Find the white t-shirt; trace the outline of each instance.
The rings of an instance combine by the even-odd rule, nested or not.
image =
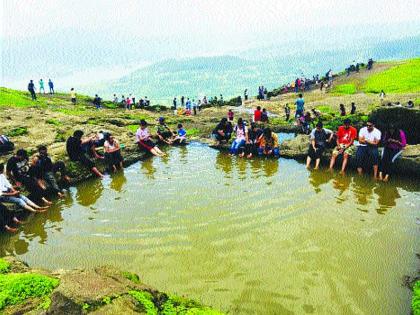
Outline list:
[[[114,141],[112,145],[109,141],[105,141],[104,145],[104,149],[105,148],[109,150],[114,150],[118,144],[118,141],[114,139]]]
[[[364,127],[360,129],[359,134],[359,138],[364,137],[365,140],[370,141],[380,140],[381,138],[381,131],[376,128],[374,128],[370,133],[367,128],[368,127]],[[365,144],[359,143],[360,146],[365,146],[368,144]]]
[[[235,126],[236,138],[238,140],[246,140],[246,136],[247,128],[246,126],[240,127],[237,125]]]
[[[0,196],[4,193],[2,192],[7,192],[8,190],[12,188],[12,186],[4,174],[0,174]]]
[[[141,140],[149,140],[150,136],[150,134],[147,128],[143,129],[139,128],[138,129],[136,133],[136,139],[138,143]]]

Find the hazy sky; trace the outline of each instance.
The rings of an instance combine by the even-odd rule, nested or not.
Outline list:
[[[374,0],[314,0],[296,0],[292,1],[274,0],[167,0],[90,0],[86,1],[56,0],[47,1],[33,0],[2,0],[2,37],[20,38],[30,36],[39,36],[50,32],[71,29],[88,32],[119,32],[144,38],[164,36],[190,37],[233,36],[245,36],[249,34],[280,32],[287,32],[297,28],[306,29],[324,26],[335,27],[364,24],[376,24],[415,21],[420,15],[419,0],[394,1]]]

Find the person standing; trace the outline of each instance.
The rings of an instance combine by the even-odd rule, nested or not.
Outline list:
[[[134,105],[135,107],[136,101],[135,103],[136,99],[134,95],[132,95],[131,98],[132,102],[131,103],[131,110]]]
[[[185,106],[185,97],[183,96],[181,96],[181,107],[184,108]]]
[[[194,115],[198,114],[197,113],[197,104],[193,98],[192,103],[192,107]]]
[[[33,80],[30,80],[29,84],[28,85],[28,91],[30,92],[32,99],[32,100],[36,100],[37,99],[35,91],[35,83],[34,85]]]
[[[340,110],[340,116],[346,116],[346,112],[344,104],[340,104],[339,106]]]
[[[197,106],[199,113],[201,111],[202,103],[200,99],[199,98]]]
[[[346,168],[349,156],[354,155],[354,147],[353,143],[357,136],[357,132],[356,128],[352,127],[350,124],[350,119],[346,118],[344,121],[344,125],[339,127],[337,133],[336,147],[333,151],[330,163],[330,170],[334,169],[334,165],[337,157],[341,154],[343,155],[343,160],[342,164],[341,173],[344,173]]]
[[[305,102],[302,94],[299,94],[299,96],[296,100],[295,102],[296,108],[295,118],[299,117],[297,116],[302,117],[304,114],[304,106]]]
[[[49,92],[51,95],[54,94],[54,85],[52,81],[50,80],[52,79],[49,79],[48,84],[49,88]]]
[[[362,128],[359,132],[359,145],[356,152],[357,168],[359,175],[361,175],[363,171],[363,167],[367,166],[368,163],[373,165],[374,175],[374,179],[378,178],[377,177],[378,169],[378,163],[379,157],[378,148],[381,138],[381,132],[377,129],[376,129],[372,120],[367,120],[367,126]]]
[[[178,98],[174,97],[173,102],[173,110],[176,111],[177,109],[177,99]]]
[[[289,121],[290,117],[290,108],[288,104],[289,103],[287,103],[284,108],[285,112],[285,117],[286,115],[285,121]]]
[[[44,82],[42,78],[41,78],[39,82],[39,87],[40,85],[39,92],[40,93],[41,93],[41,89],[45,95],[45,93]]]
[[[356,106],[354,102],[352,102],[351,105],[351,115],[354,115],[356,112]]]
[[[230,110],[229,108],[228,114],[227,112],[228,119],[229,121],[233,121],[234,119],[234,113],[231,108]]]
[[[93,104],[95,105],[96,109],[100,109],[101,107],[101,98],[97,95],[99,94],[95,94],[95,99],[94,97]],[[129,98],[126,99],[129,100]]]
[[[74,88],[71,88],[70,93],[71,98],[71,102],[75,105],[76,105],[76,94]]]
[[[385,182],[389,181],[389,177],[392,165],[395,161],[397,157],[401,154],[407,144],[406,140],[406,136],[403,130],[401,130],[392,125],[390,125],[383,138],[384,150],[382,155],[380,172],[379,173],[379,179]]]
[[[248,91],[246,88],[244,91],[244,100],[247,101],[248,99]]]

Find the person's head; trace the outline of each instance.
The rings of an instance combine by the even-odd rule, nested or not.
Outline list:
[[[259,106],[257,106],[257,110],[260,111],[261,109],[261,107]]]
[[[147,127],[147,123],[143,118],[140,122],[140,127],[143,129]]]
[[[257,127],[256,123],[255,122],[251,122],[251,125],[250,126],[252,130],[256,129]]]
[[[182,129],[183,127],[183,125],[182,124],[178,124],[177,127],[178,129]]]
[[[233,110],[229,109],[229,113],[233,112],[231,111]]]
[[[347,119],[344,119],[343,123],[346,129],[348,129],[350,126],[351,122],[349,118],[345,118]]]
[[[74,130],[73,136],[76,138],[81,139],[84,133],[82,133],[84,132],[80,130],[76,130],[75,132]]]
[[[98,97],[98,94],[95,94],[95,97]]]
[[[344,108],[344,104],[341,104],[339,105],[342,110]]]
[[[353,108],[355,106],[355,102],[353,102],[351,104]]]
[[[104,137],[104,140],[109,142],[112,143],[113,143],[114,139],[114,138],[111,133],[106,133]]]
[[[323,124],[321,121],[316,124],[316,129],[319,131],[323,129]]]
[[[17,149],[16,156],[17,158],[22,161],[23,160],[27,159],[28,157],[27,151],[23,149],[19,149],[18,151]]]
[[[222,124],[226,124],[227,122],[227,118],[225,117],[223,117],[220,122]]]
[[[44,145],[42,145],[38,147],[38,153],[42,156],[47,156],[47,147]]]
[[[158,121],[159,121],[160,124],[164,124],[165,120],[165,118],[163,117],[159,117]]]
[[[300,92],[299,97],[300,98],[304,97],[303,96]]]
[[[375,126],[374,122],[372,120],[368,120],[367,123],[367,130],[370,132],[374,130],[374,126]]]
[[[35,81],[33,80],[29,80],[29,82],[33,83]]]
[[[263,131],[264,138],[269,139],[271,139],[272,135],[272,132],[270,128],[265,128]]]
[[[266,112],[266,109],[264,108],[261,110],[264,112]]]
[[[240,116],[240,118],[238,118],[237,124],[240,126],[244,125],[243,124],[243,120]]]

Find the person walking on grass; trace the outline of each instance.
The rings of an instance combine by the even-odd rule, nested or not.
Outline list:
[[[50,78],[48,82],[49,90],[49,92],[52,96],[54,93],[54,85],[52,81],[51,80]]]
[[[41,78],[39,82],[39,87],[40,85],[39,92],[40,93],[41,93],[41,89],[45,95],[45,93],[44,82],[42,78]]]
[[[76,94],[74,88],[71,88],[70,92],[71,100],[72,104],[75,105],[76,105]]]
[[[32,99],[32,100],[36,100],[37,99],[35,91],[35,83],[34,85],[33,80],[30,80],[29,84],[28,85],[28,91],[30,92]]]

